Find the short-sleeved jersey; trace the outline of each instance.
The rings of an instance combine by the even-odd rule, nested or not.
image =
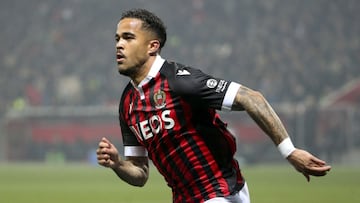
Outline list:
[[[158,55],[148,77],[136,87],[131,81],[125,88],[119,106],[119,117],[125,151],[125,156],[144,156],[148,156],[172,189],[174,202],[202,202],[215,197],[222,197],[236,193],[242,188],[244,181],[237,162],[233,157],[236,150],[236,144],[234,136],[228,130],[225,123],[221,121],[216,110],[230,109],[237,91],[240,85],[230,81],[212,77],[197,69],[173,62],[165,61]],[[143,148],[145,151],[138,150]]]

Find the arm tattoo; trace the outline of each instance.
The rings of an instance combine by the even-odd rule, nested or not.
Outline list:
[[[244,86],[241,86],[238,91],[232,109],[235,110],[245,110],[250,116],[259,126],[271,139],[277,145],[284,139],[289,136],[283,124],[273,109],[263,96],[261,93],[252,90]]]

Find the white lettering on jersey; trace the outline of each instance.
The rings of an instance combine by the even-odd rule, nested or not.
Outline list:
[[[220,80],[217,86],[216,91],[218,93],[223,92],[225,89],[227,85],[227,82],[224,80]]]
[[[162,119],[165,123],[165,129],[172,129],[174,127],[175,123],[175,122],[170,116],[170,110],[166,110],[162,113],[161,117]]]
[[[149,121],[147,120],[143,121],[142,121],[139,123],[140,127],[141,133],[143,136],[145,140],[152,137],[153,135],[150,128],[149,123]]]
[[[130,126],[130,128],[137,137],[141,140],[146,140],[162,132],[163,128],[168,130],[174,128],[175,124],[175,120],[170,117],[171,110],[166,110],[161,113],[161,116],[157,115],[155,115],[151,116],[148,120],[144,120],[139,122],[135,125]]]
[[[149,124],[151,129],[154,134],[158,134],[161,130],[162,128],[163,130],[163,123],[161,122],[161,118],[157,115],[152,116],[149,120]]]

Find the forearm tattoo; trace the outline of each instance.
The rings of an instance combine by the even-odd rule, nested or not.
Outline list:
[[[288,137],[288,134],[283,124],[273,109],[270,105],[262,95],[261,93],[252,90],[246,87],[242,86],[239,89],[232,108],[234,110],[245,110],[250,116],[259,126],[272,140],[277,146],[284,138]]]

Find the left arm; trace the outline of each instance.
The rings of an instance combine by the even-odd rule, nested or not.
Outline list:
[[[232,110],[245,110],[250,116],[259,126],[271,139],[275,145],[279,145],[284,139],[288,137],[288,134],[284,126],[278,116],[273,109],[262,95],[260,92],[254,91],[244,86],[240,86],[234,101],[232,108]]]
[[[319,176],[323,176],[332,168],[323,161],[317,158],[308,152],[300,149],[294,148],[291,142],[287,132],[283,124],[271,106],[263,96],[261,93],[250,89],[244,86],[240,86],[235,98],[232,106],[232,110],[245,110],[249,115],[258,125],[270,138],[276,146],[283,145],[283,141],[287,142],[286,145],[291,145],[285,147],[287,152],[283,154],[287,159],[295,168],[295,169],[301,173],[306,177],[309,182],[310,178],[310,175]]]

